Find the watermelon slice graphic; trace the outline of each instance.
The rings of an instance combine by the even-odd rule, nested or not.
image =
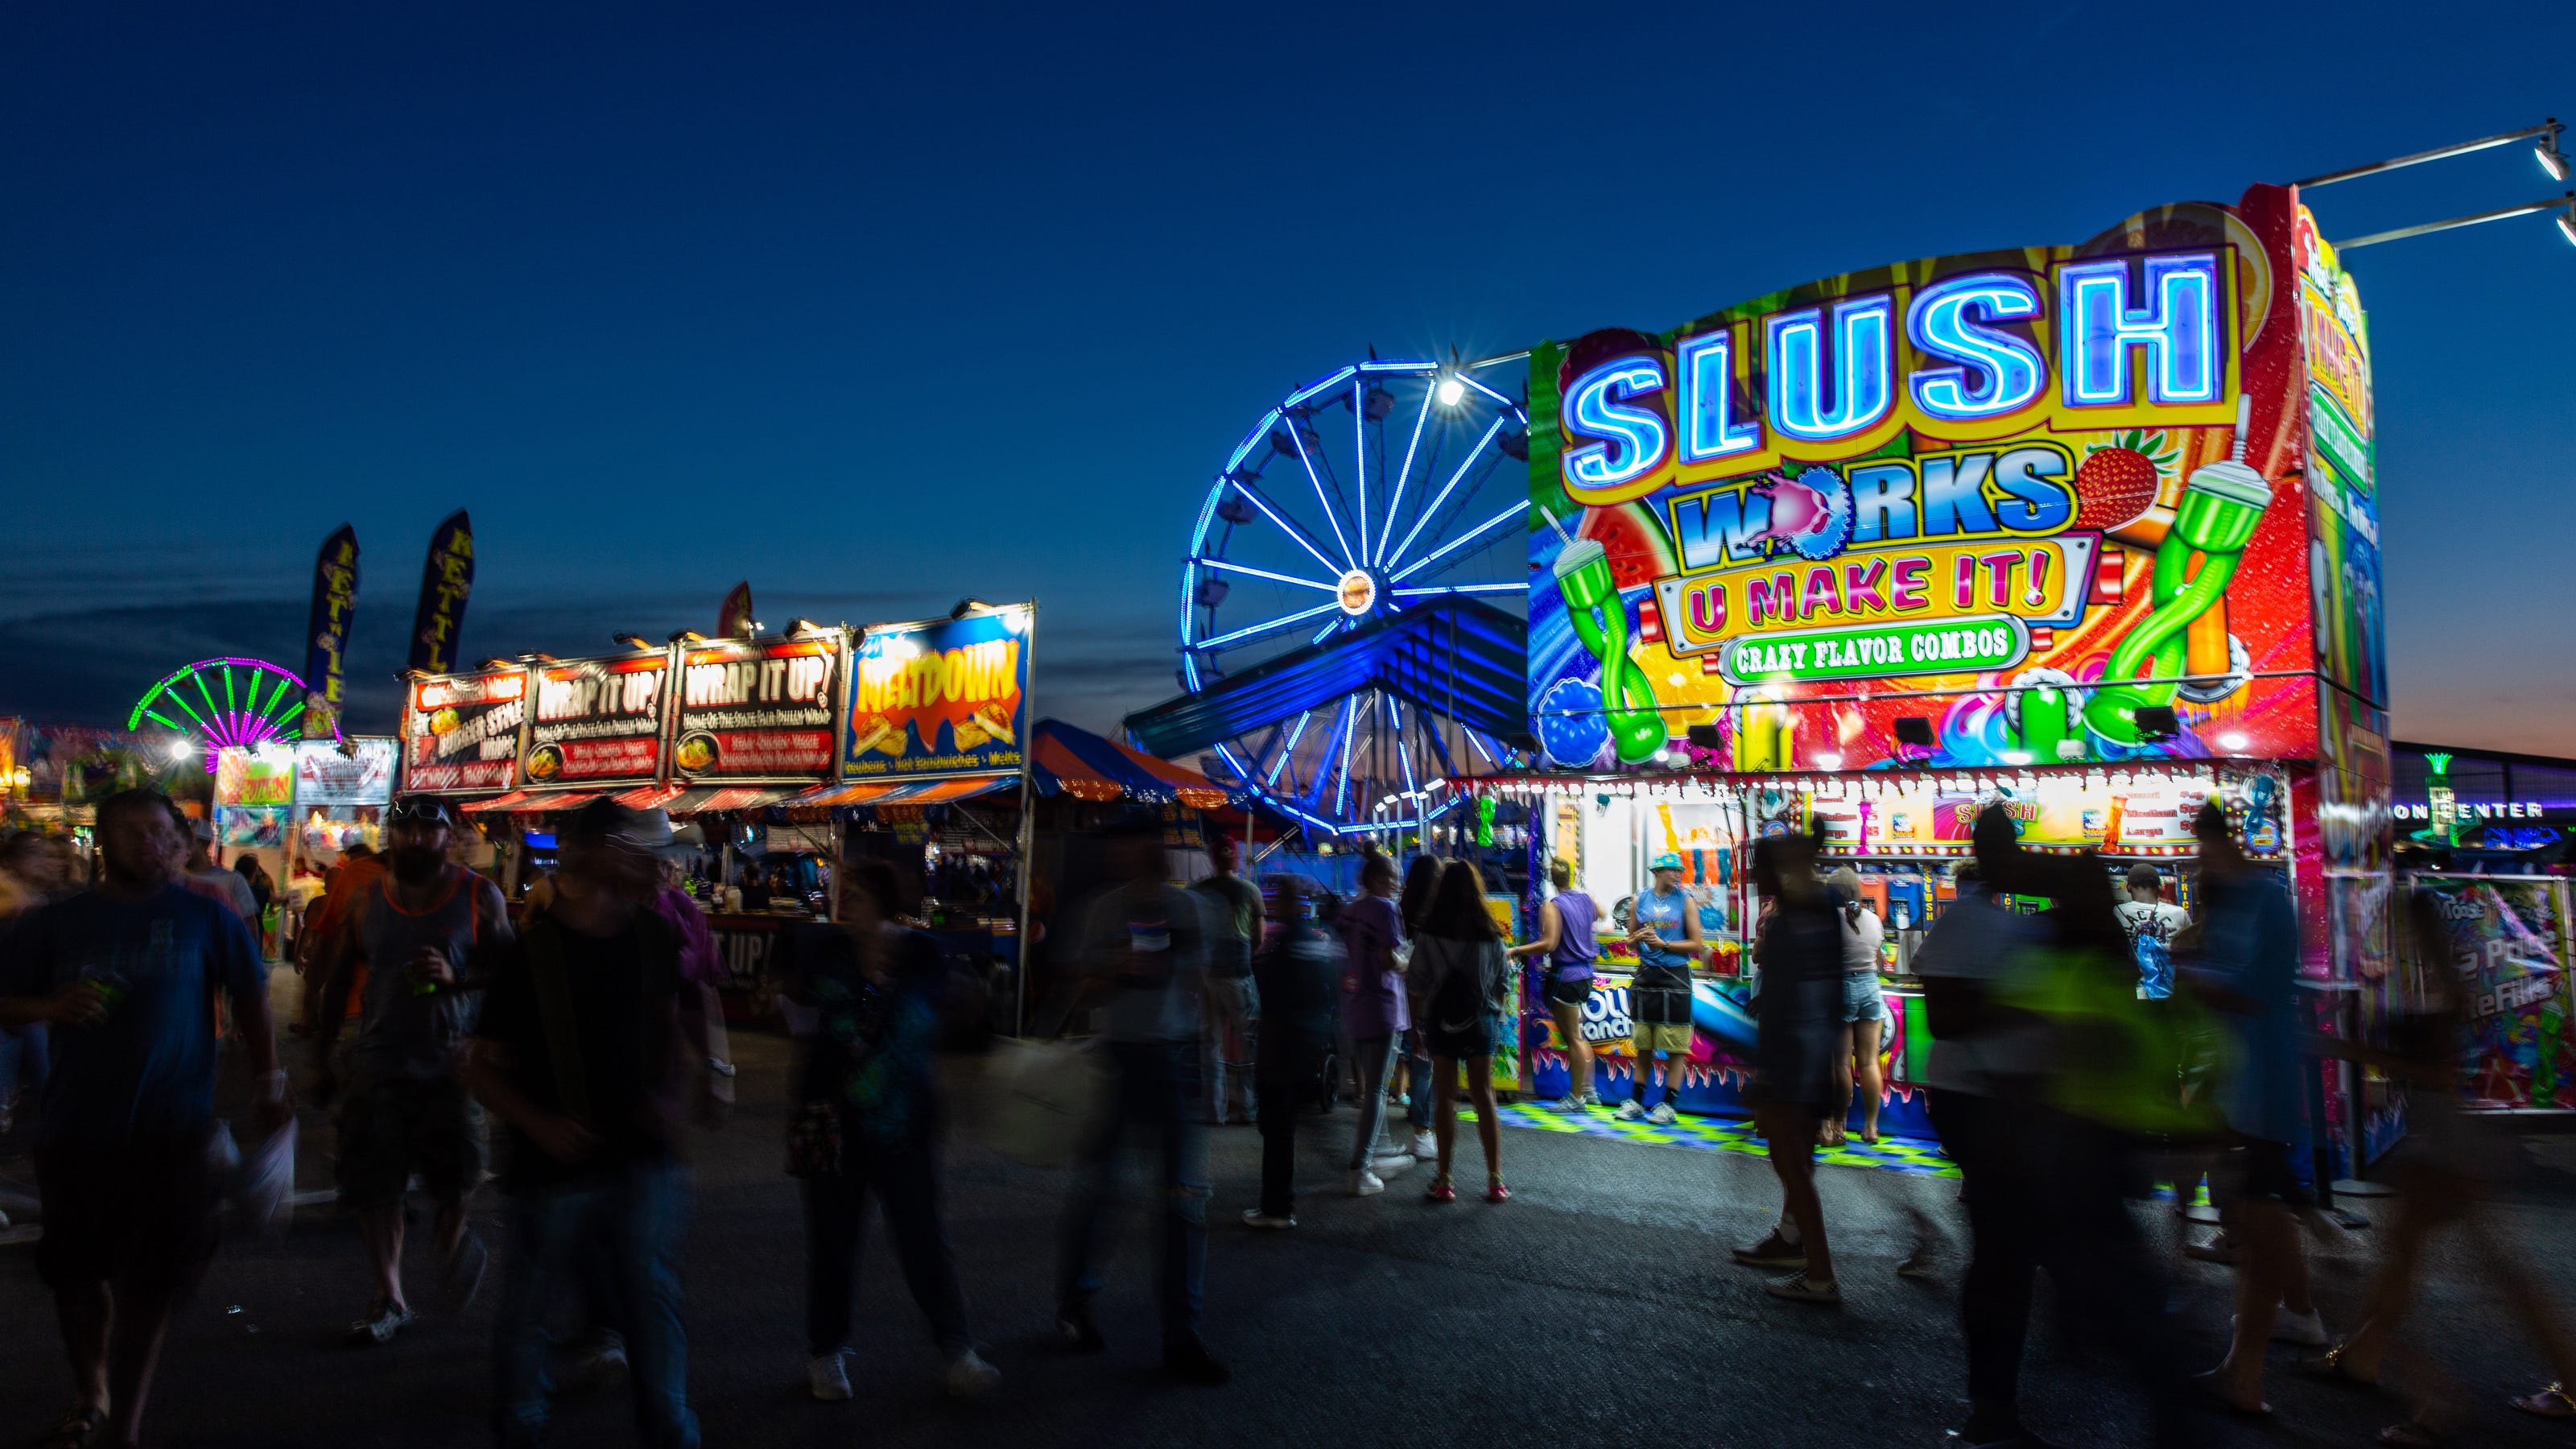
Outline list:
[[[1623,591],[1649,586],[1654,579],[1679,574],[1680,560],[1660,519],[1643,501],[1586,509],[1578,536],[1602,543],[1616,586]]]

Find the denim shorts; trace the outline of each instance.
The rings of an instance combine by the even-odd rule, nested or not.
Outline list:
[[[1846,1024],[1879,1019],[1886,1015],[1879,977],[1873,972],[1845,973],[1842,986],[1842,1019]]]

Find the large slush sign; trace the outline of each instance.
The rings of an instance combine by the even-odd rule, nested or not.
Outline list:
[[[1938,765],[2037,764],[2223,752],[2306,759],[2316,752],[2303,471],[2310,389],[2302,355],[2296,210],[2287,191],[2260,186],[2235,207],[2185,204],[2138,216],[2085,244],[1902,263],[1793,288],[1654,334],[1612,328],[1534,350],[1531,368],[1532,583],[1530,693],[1534,728],[1556,766],[1635,765],[1678,750],[1691,724],[1718,726],[1725,769],[1853,768],[1895,758]],[[1927,717],[1937,744],[1899,754],[1896,720]],[[2174,709],[2180,736],[2163,740],[2162,708]]]

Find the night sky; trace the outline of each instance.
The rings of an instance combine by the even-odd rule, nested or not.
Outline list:
[[[962,595],[1041,601],[1037,708],[1097,727],[1173,691],[1172,581],[1207,479],[1262,408],[1371,343],[1385,355],[1492,354],[1610,324],[1659,329],[1758,293],[1892,259],[2085,238],[2148,204],[2206,198],[2576,113],[2576,6],[2456,11],[2427,26],[2418,7],[1890,7],[1818,28],[1818,7],[1333,7],[238,6],[11,6],[0,22],[0,465],[10,546],[0,556],[0,713],[118,722],[145,684],[192,657],[259,654],[297,667],[313,549],[345,520],[364,548],[352,724],[385,730],[429,529],[456,506],[474,512],[480,568],[462,653],[595,652],[613,631],[709,630],[726,587],[749,577],[764,619],[890,620],[944,613]],[[2374,330],[2395,732],[2402,737],[2576,755],[2576,656],[2563,627],[2576,503],[2576,251],[2538,216],[2353,254]],[[2540,198],[2560,190],[2521,145],[2313,194],[2330,239]]]

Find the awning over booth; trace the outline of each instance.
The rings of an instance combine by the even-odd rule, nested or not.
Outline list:
[[[899,781],[889,780],[853,782],[823,787],[784,802],[794,808],[950,803],[1018,785],[1019,775],[1013,774],[985,774],[943,779]]]
[[[1080,800],[1103,801],[1125,798],[1147,803],[1178,802],[1193,809],[1210,810],[1230,804],[1230,793],[1193,771],[1056,720],[1042,720],[1034,730],[1030,758],[1035,787],[1043,795],[1069,794]]]
[[[1293,651],[1126,718],[1124,727],[1143,749],[1162,756],[1187,755],[1373,688],[1493,737],[1506,739],[1526,732],[1526,621],[1473,599],[1460,598],[1407,609]]]
[[[502,795],[465,804],[461,808],[468,812],[540,813],[577,808],[601,797],[599,792],[542,792],[512,791]]]

